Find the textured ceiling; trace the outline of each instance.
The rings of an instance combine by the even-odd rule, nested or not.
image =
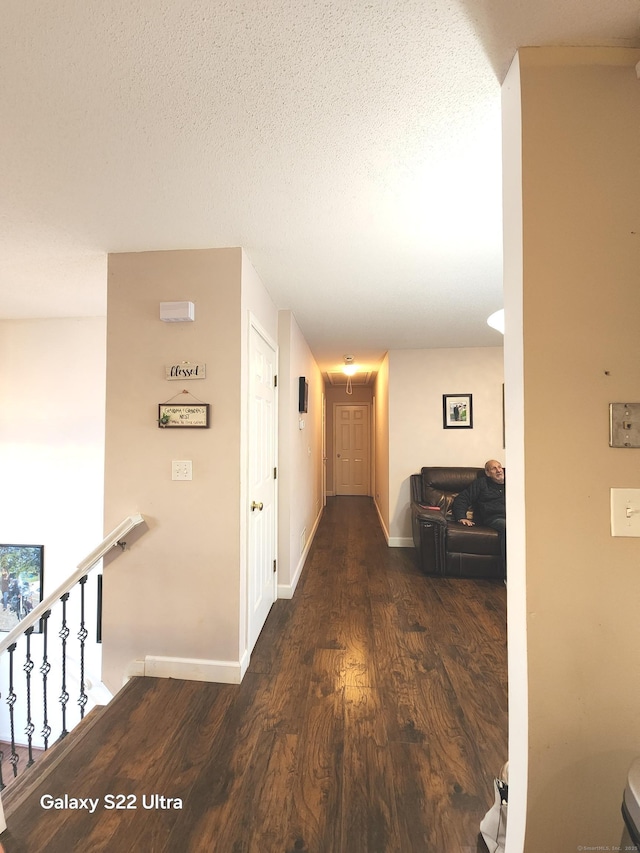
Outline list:
[[[95,315],[105,312],[106,252],[243,245],[278,307],[292,309],[319,363],[326,369],[352,352],[359,364],[374,365],[388,348],[499,345],[500,335],[485,325],[486,317],[501,305],[500,83],[518,46],[540,44],[639,44],[639,0],[277,0],[108,0],[4,0],[0,48],[2,132],[0,142],[0,318]]]

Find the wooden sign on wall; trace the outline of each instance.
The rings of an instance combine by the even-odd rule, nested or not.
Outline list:
[[[179,364],[165,366],[166,376],[166,380],[185,380],[206,379],[206,364],[193,364],[189,362],[183,362]]]
[[[162,428],[188,427],[195,428],[209,428],[209,414],[210,408],[209,404],[171,404],[159,404],[158,417],[158,425]]]

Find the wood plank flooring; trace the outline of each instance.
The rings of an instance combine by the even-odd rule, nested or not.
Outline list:
[[[0,837],[7,853],[69,853],[113,850],[126,853],[464,853],[485,849],[478,835],[479,821],[492,801],[492,780],[507,757],[506,592],[503,582],[433,579],[420,574],[412,549],[387,549],[370,498],[330,498],[294,599],[275,603],[252,656],[251,666],[240,686],[141,678],[129,682],[82,741],[14,814],[7,802],[8,832]],[[98,799],[97,810],[43,809],[39,799],[44,795]],[[156,807],[152,794],[181,799],[182,809]],[[107,808],[109,795],[120,795],[120,804],[137,808]]]
[[[18,778],[13,776],[13,768],[10,762],[11,752],[11,743],[4,741],[0,741],[0,751],[2,754],[2,780],[6,788],[16,782]],[[15,750],[18,757],[18,774],[27,766],[29,759],[29,750],[27,746],[20,745],[16,745]],[[32,747],[32,753],[34,760],[38,760],[46,752],[42,749]]]

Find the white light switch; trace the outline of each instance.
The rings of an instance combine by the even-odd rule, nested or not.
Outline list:
[[[619,489],[611,488],[611,535],[615,537],[640,537],[640,489]]]
[[[192,460],[172,460],[172,480],[177,481],[181,481],[192,480]]]

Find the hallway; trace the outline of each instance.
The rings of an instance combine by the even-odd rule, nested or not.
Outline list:
[[[68,758],[31,795],[25,804],[8,817],[9,832],[1,837],[7,853],[62,853],[116,850],[120,853],[295,853],[476,853],[479,821],[492,800],[492,780],[507,756],[506,591],[502,582],[432,579],[419,573],[412,549],[387,549],[371,498],[330,498],[293,600],[277,601],[258,640],[248,672],[240,686],[140,678],[129,683]],[[42,809],[43,792],[55,797],[96,798],[96,811]],[[144,808],[143,795],[179,799],[181,808]],[[125,794],[136,808],[125,810],[106,809],[107,795]]]

